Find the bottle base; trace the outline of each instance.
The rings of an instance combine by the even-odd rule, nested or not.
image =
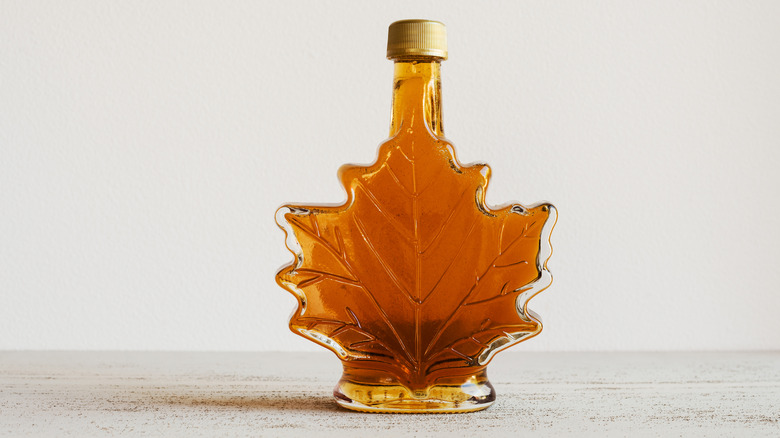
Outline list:
[[[466,413],[478,411],[485,409],[490,406],[493,402],[486,403],[468,406],[460,405],[461,406],[444,404],[439,401],[434,402],[432,401],[423,403],[419,405],[389,405],[367,406],[353,402],[349,403],[338,399],[335,401],[342,407],[354,411],[369,413],[389,413],[412,414],[460,413]]]
[[[466,378],[461,385],[445,384],[432,385],[423,391],[413,391],[401,385],[364,384],[342,379],[333,391],[336,402],[344,408],[356,411],[374,413],[462,413],[478,411],[493,405],[496,397],[494,388],[486,378]]]

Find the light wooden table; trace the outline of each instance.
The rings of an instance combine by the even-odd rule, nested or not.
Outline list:
[[[506,352],[498,355],[488,369],[498,393],[498,401],[485,411],[467,414],[435,415],[399,415],[358,413],[339,409],[329,395],[341,372],[338,360],[329,353],[174,353],[104,352],[0,352],[0,434],[11,436],[307,436],[528,436],[606,435],[613,436],[780,436],[780,353],[540,353]]]

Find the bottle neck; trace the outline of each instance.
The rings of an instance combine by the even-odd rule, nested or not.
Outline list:
[[[390,131],[390,136],[396,135],[404,124],[403,116],[407,108],[422,105],[426,123],[431,132],[438,137],[444,137],[441,112],[441,90],[440,59],[432,57],[421,57],[416,59],[397,59],[394,64],[394,83],[392,105],[392,115]]]

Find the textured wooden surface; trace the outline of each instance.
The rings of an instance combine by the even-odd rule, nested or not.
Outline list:
[[[487,410],[469,414],[437,415],[408,415],[364,414],[341,410],[331,399],[330,392],[340,374],[340,363],[328,353],[236,353],[0,352],[0,434],[11,436],[313,436],[486,436],[518,436],[530,433],[541,436],[592,435],[627,436],[780,436],[780,353],[501,353],[490,366],[490,375],[498,393],[498,401]]]

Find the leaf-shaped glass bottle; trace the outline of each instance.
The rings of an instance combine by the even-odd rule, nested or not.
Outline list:
[[[549,203],[527,208],[515,203],[491,208],[484,201],[490,174],[487,164],[461,165],[452,146],[444,137],[442,128],[440,66],[447,57],[445,27],[437,21],[406,20],[390,24],[387,57],[395,61],[391,137],[380,146],[377,162],[366,166],[344,165],[338,172],[348,200],[337,206],[285,205],[277,211],[277,221],[287,235],[286,243],[296,260],[277,274],[277,282],[297,297],[299,304],[290,321],[292,331],[335,352],[343,362],[344,372],[333,393],[338,403],[349,409],[378,412],[466,412],[487,408],[495,399],[495,392],[487,377],[486,366],[495,353],[541,332],[541,320],[527,308],[527,301],[552,283],[546,264],[551,252],[549,238],[556,219],[556,210]]]

